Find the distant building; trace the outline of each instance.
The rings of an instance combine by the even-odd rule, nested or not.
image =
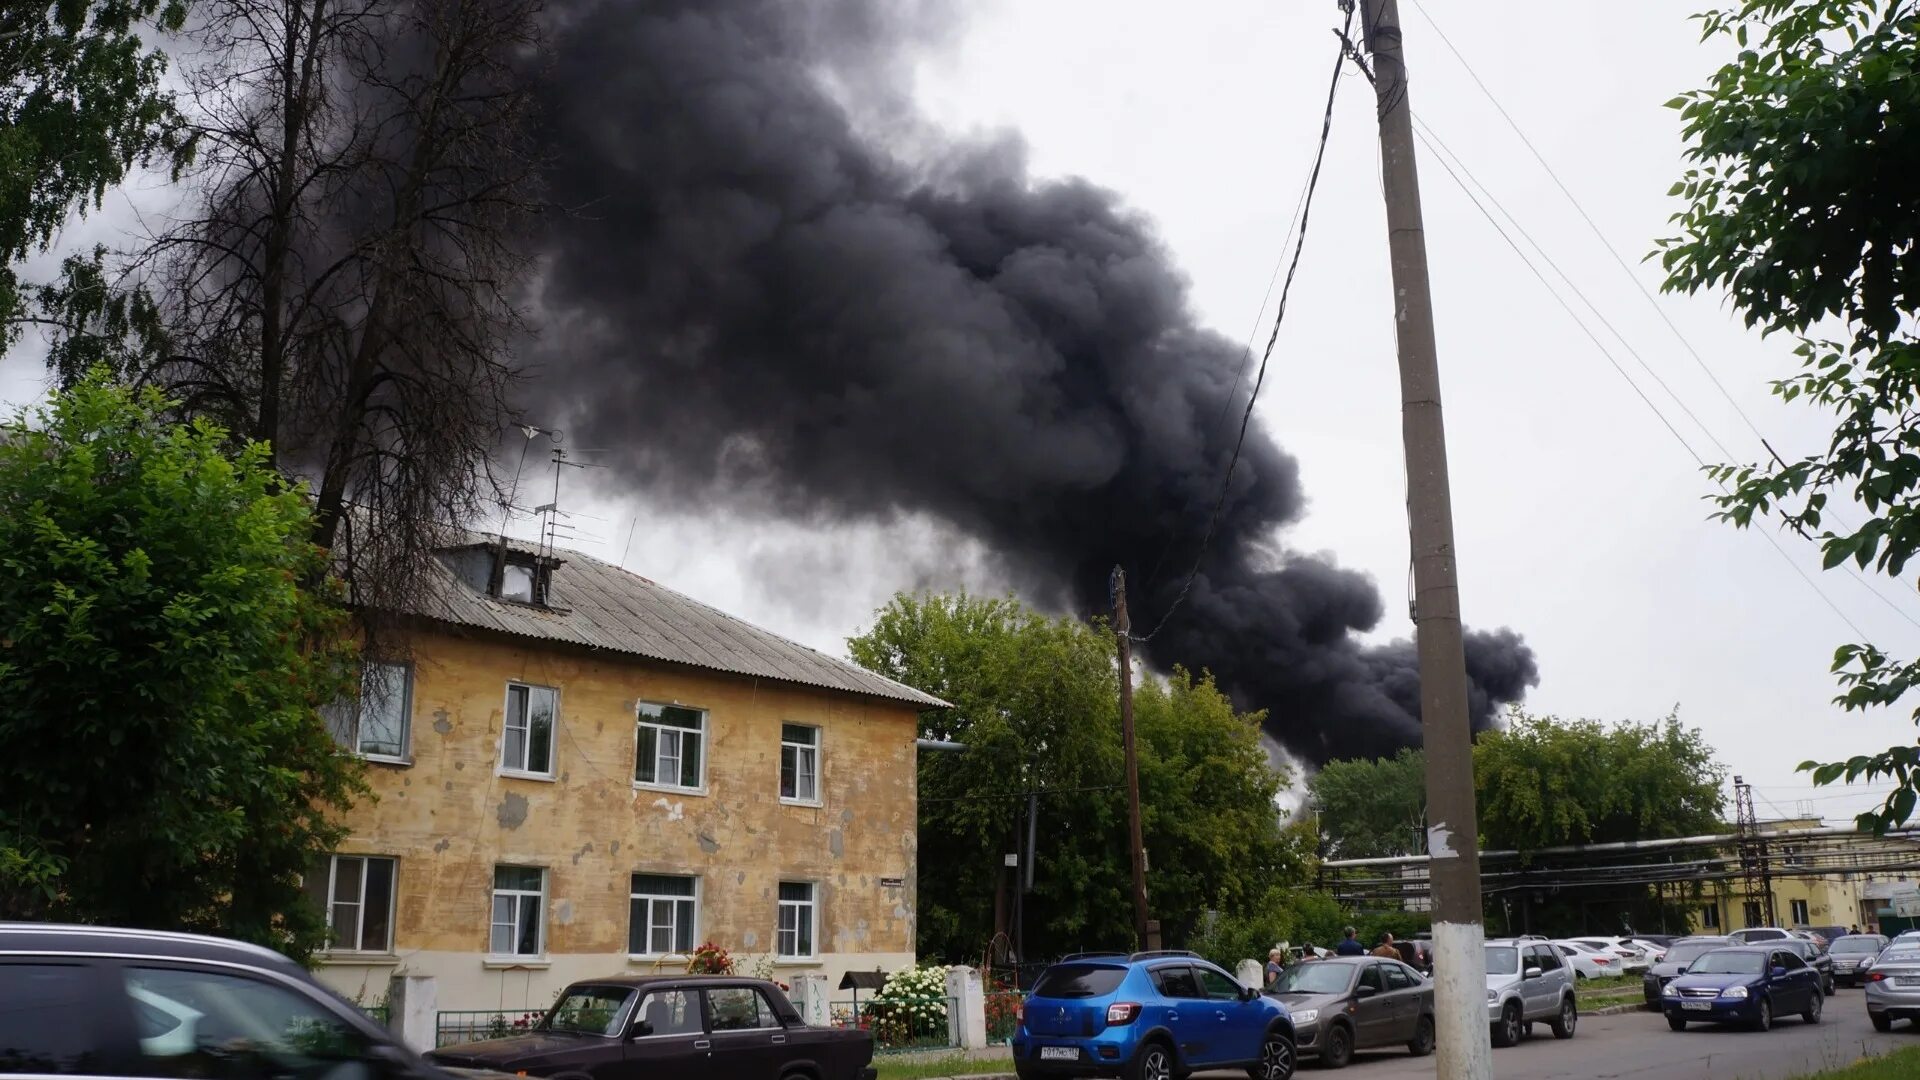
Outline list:
[[[597,559],[481,540],[441,552],[429,596],[418,607],[406,664],[368,664],[361,707],[331,716],[337,738],[366,761],[373,794],[345,816],[352,836],[307,879],[328,913],[334,943],[321,959],[320,977],[350,997],[377,999],[395,972],[436,975],[441,1009],[541,1009],[571,979],[684,968],[688,952],[709,939],[730,951],[743,970],[820,971],[836,984],[845,970],[897,969],[914,961],[917,714],[940,700],[794,643]]]
[[[1920,874],[1920,843],[1900,837],[1868,838],[1847,830],[1826,831],[1822,819],[1811,817],[1757,823],[1762,833],[1808,834],[1766,843],[1774,911],[1772,925],[1788,928],[1839,926],[1875,930],[1895,878],[1909,876],[1894,868],[1907,864]],[[1764,901],[1748,895],[1746,879],[1737,877],[1709,883],[1691,918],[1694,932],[1711,934],[1768,925]],[[1738,849],[1726,851],[1726,866],[1738,867]]]

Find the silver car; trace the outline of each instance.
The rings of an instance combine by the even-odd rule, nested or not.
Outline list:
[[[1877,957],[1865,978],[1865,996],[1869,1017],[1875,1029],[1883,1032],[1889,1030],[1895,1020],[1904,1019],[1920,1023],[1920,947],[1895,943]]]
[[[1524,940],[1504,939],[1485,943],[1488,1015],[1493,1045],[1500,1047],[1514,1046],[1529,1030],[1534,1022],[1548,1022],[1557,1038],[1572,1038],[1578,1020],[1572,969],[1551,943]]]

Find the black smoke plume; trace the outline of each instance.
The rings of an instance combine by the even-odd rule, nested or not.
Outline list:
[[[1243,350],[1193,321],[1185,282],[1146,222],[1089,181],[1031,178],[1017,140],[928,147],[891,75],[903,49],[942,28],[940,12],[879,0],[799,4],[776,0],[562,3],[544,104],[555,198],[579,211],[553,227],[547,247],[536,412],[567,427],[570,442],[617,449],[613,473],[678,504],[776,512],[829,523],[924,511],[989,544],[1031,598],[1085,612],[1105,609],[1109,568],[1130,568],[1136,630],[1156,625],[1185,581],[1226,467],[1249,386],[1237,380]],[[1260,429],[1250,431],[1219,526],[1188,596],[1146,648],[1154,662],[1209,669],[1241,705],[1268,708],[1270,732],[1308,761],[1381,754],[1418,743],[1417,666],[1409,643],[1370,647],[1355,640],[1384,614],[1370,578],[1272,546],[1303,504],[1295,462]],[[1476,728],[1537,680],[1532,652],[1514,632],[1474,633],[1467,644]],[[887,148],[919,141],[913,161]]]

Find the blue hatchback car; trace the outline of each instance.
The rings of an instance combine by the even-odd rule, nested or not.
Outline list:
[[[1757,1030],[1769,1030],[1778,1016],[1798,1013],[1806,1024],[1819,1022],[1824,1002],[1821,975],[1795,952],[1775,944],[1723,948],[1704,953],[1662,988],[1662,1009],[1673,1031],[1684,1030],[1689,1022],[1739,1022]]]
[[[1216,966],[1188,952],[1157,951],[1131,954],[1075,954],[1046,969],[1023,1004],[1020,1024],[1011,1042],[1016,1070],[1021,1080],[1050,1080],[1057,1077],[1117,1077],[1123,1080],[1171,1080],[1201,1069],[1245,1068],[1252,1080],[1290,1080],[1296,1063],[1293,1022],[1284,1004],[1242,985]]]

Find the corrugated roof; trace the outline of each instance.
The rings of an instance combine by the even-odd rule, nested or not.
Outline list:
[[[546,608],[499,600],[466,583],[444,559],[436,560],[432,587],[415,614],[443,622],[727,672],[876,697],[926,708],[947,706],[941,699],[782,637],[621,568],[572,550],[555,550],[562,563],[553,570]],[[535,554],[528,544],[509,540],[510,550]]]

